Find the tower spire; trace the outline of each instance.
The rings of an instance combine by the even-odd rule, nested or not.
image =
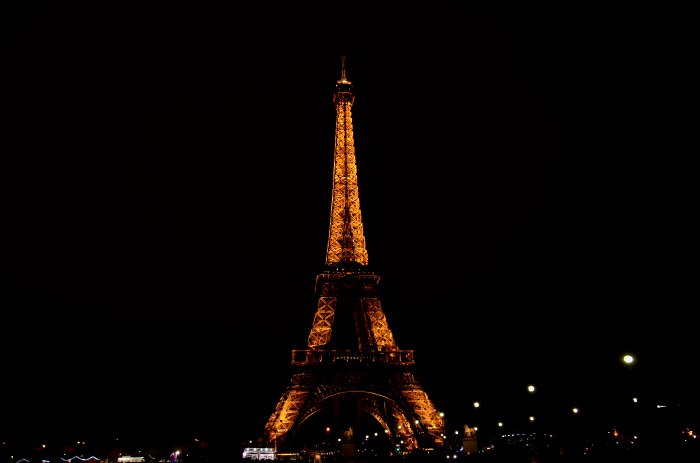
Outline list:
[[[329,234],[326,256],[326,268],[367,266],[368,260],[360,207],[352,118],[352,107],[355,99],[352,84],[347,78],[345,62],[347,57],[341,56],[341,77],[337,82],[333,99],[336,109],[336,123],[332,195]]]
[[[346,75],[345,64],[346,56],[342,56],[341,59],[341,79],[337,82],[340,83],[346,83],[350,84],[352,82],[347,81]]]

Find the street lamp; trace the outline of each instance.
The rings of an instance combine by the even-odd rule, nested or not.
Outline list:
[[[528,409],[531,414],[528,418],[530,422],[534,424],[535,420],[535,415],[539,413],[539,410],[536,403],[534,398],[536,389],[533,384],[529,384],[527,387],[528,394],[532,397],[528,401]]]
[[[632,393],[634,396],[634,380],[632,376],[632,368],[636,361],[635,356],[629,353],[624,353],[621,358],[622,362],[628,367],[628,374],[627,383],[628,381],[627,387]],[[632,399],[636,402],[636,398]]]

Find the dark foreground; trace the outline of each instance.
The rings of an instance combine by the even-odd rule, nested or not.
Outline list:
[[[310,456],[296,460],[288,460],[306,463],[443,463],[447,462],[482,463],[635,463],[657,462],[662,463],[700,463],[700,450],[697,445],[680,448],[671,448],[655,447],[630,449],[608,448],[593,450],[571,451],[567,452],[560,449],[550,449],[535,452],[529,449],[518,449],[514,448],[498,450],[490,450],[475,452],[468,455],[457,453],[451,455],[443,454],[420,454],[384,457],[370,456],[339,457],[335,456]],[[240,459],[244,463],[258,462],[261,460]]]

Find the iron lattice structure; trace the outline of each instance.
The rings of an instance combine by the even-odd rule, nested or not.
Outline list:
[[[318,303],[306,350],[292,350],[292,378],[265,426],[261,444],[282,448],[308,419],[325,409],[337,406],[337,400],[350,398],[356,405],[358,411],[374,418],[394,445],[401,443],[404,451],[443,447],[444,420],[414,376],[414,356],[412,350],[402,350],[397,346],[377,295],[377,286],[381,278],[369,269],[359,198],[352,118],[352,107],[355,99],[352,84],[346,77],[345,60],[343,56],[340,79],[337,83],[333,100],[336,108],[336,125],[330,224],[324,271],[316,277],[315,291],[318,296]]]

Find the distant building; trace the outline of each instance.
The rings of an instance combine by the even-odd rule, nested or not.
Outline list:
[[[462,445],[464,454],[469,454],[474,453],[478,451],[477,439],[476,434],[476,428],[470,427],[465,424],[464,427],[464,432]]]
[[[119,456],[117,460],[118,463],[145,463],[145,457],[143,456]]]

